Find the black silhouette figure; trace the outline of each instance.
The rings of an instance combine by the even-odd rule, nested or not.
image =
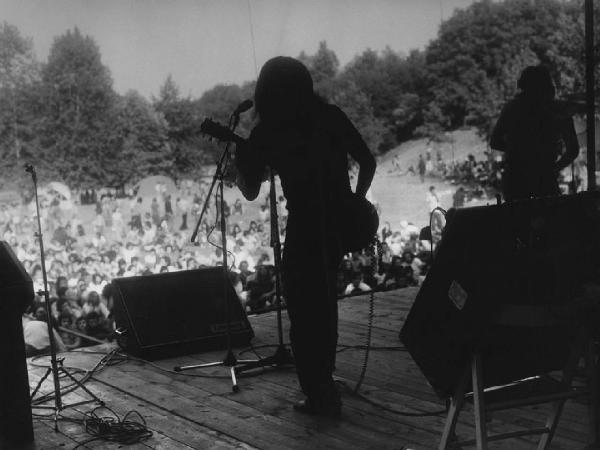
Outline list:
[[[246,143],[237,142],[236,162],[239,174],[238,185],[245,198],[252,200],[257,197],[266,167],[271,167],[280,177],[289,212],[282,263],[283,289],[291,325],[290,338],[300,384],[306,400],[295,405],[295,409],[312,414],[339,416],[341,409],[341,399],[331,377],[334,369],[337,341],[337,323],[336,272],[343,255],[340,231],[344,224],[339,220],[343,199],[352,194],[348,172],[348,153],[360,165],[356,191],[357,195],[365,196],[371,184],[375,170],[375,160],[359,133],[344,113],[337,107],[327,103],[314,94],[312,78],[307,68],[298,60],[280,56],[269,60],[261,69],[255,91],[255,106],[259,121]]]
[[[579,148],[572,118],[555,99],[555,88],[549,72],[544,66],[528,66],[522,73],[517,84],[520,91],[503,109],[492,133],[490,144],[491,148],[506,153],[502,185],[503,194],[506,201],[556,195],[560,193],[557,180],[559,171],[566,167],[578,156]]]

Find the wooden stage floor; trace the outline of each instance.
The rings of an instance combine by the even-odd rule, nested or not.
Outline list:
[[[94,407],[87,405],[63,411],[63,415],[76,421],[59,420],[59,433],[54,432],[52,422],[45,419],[34,419],[36,449],[69,449],[76,448],[113,449],[120,448],[189,449],[230,448],[253,449],[422,449],[436,448],[444,425],[445,415],[422,417],[395,414],[386,408],[410,414],[444,410],[444,403],[436,396],[407,352],[401,349],[398,334],[417,292],[416,288],[376,294],[372,345],[379,348],[371,351],[365,379],[360,391],[372,404],[350,393],[359,377],[365,350],[345,347],[365,344],[369,307],[368,295],[340,300],[339,344],[336,377],[349,388],[343,391],[343,412],[340,420],[311,417],[292,411],[292,402],[301,398],[293,369],[266,371],[257,375],[239,377],[239,393],[232,393],[228,370],[222,367],[191,371],[179,374],[170,371],[174,366],[221,360],[225,352],[219,351],[158,361],[157,366],[136,360],[126,360],[114,365],[108,365],[91,377],[85,385],[121,416],[133,409],[142,415],[153,434],[148,440],[128,447],[100,440],[84,443],[90,439],[79,420]],[[587,441],[587,406],[583,403],[570,400],[567,404],[552,449],[583,449]],[[542,426],[550,407],[545,405],[493,413],[489,426],[490,433]],[[257,336],[253,340],[254,347],[277,342],[276,314],[270,313],[249,318]],[[89,370],[111,349],[109,345],[91,348],[94,352],[72,352],[65,355],[65,366]],[[521,449],[535,448],[536,437],[525,437],[490,444],[490,448]],[[457,430],[460,437],[474,437],[473,412],[468,407],[460,416]],[[44,358],[29,363],[30,383],[34,386],[44,372]],[[66,395],[66,403],[78,401],[79,391]],[[257,351],[264,356],[272,355],[272,348],[262,348]],[[43,391],[52,392],[52,385],[45,381]],[[251,352],[241,357],[252,357]]]

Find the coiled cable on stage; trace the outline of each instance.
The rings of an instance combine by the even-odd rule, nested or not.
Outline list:
[[[369,305],[368,320],[367,333],[365,341],[365,351],[360,375],[353,392],[357,394],[365,378],[370,352],[374,314],[374,307],[375,293],[374,289],[371,289],[369,295]],[[382,244],[376,236],[371,246],[372,257],[371,262],[371,270],[374,276],[376,269],[382,265]]]
[[[375,291],[373,288],[369,293],[369,306],[367,326],[367,332],[364,346],[349,346],[337,351],[339,352],[349,348],[364,349],[364,356],[360,374],[355,386],[351,389],[346,382],[340,380],[336,380],[337,383],[350,392],[350,394],[371,405],[381,410],[401,416],[412,417],[432,417],[446,414],[447,408],[435,410],[415,412],[401,411],[387,406],[371,399],[359,392],[365,377],[368,366],[370,351],[375,349],[390,350],[407,350],[403,347],[382,347],[376,348],[371,346],[374,315],[374,309]],[[379,239],[375,238],[372,247],[373,258],[371,268],[373,273],[382,262],[382,245]],[[441,210],[445,216],[446,211],[440,208],[435,208]],[[377,259],[374,258],[377,254]]]
[[[83,421],[84,426],[87,433],[94,437],[78,444],[75,448],[86,445],[92,441],[101,440],[119,443],[125,445],[130,445],[144,441],[152,436],[153,432],[147,428],[146,422],[140,413],[134,410],[129,411],[121,419],[116,412],[106,406],[102,406],[85,413]],[[103,410],[109,412],[109,415],[100,415],[98,412]],[[130,416],[137,416],[138,420],[132,420]]]

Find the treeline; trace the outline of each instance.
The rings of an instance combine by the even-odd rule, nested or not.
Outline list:
[[[121,96],[113,90],[111,72],[102,63],[100,49],[91,37],[83,35],[77,28],[55,38],[46,62],[39,62],[34,57],[32,41],[22,36],[17,27],[4,23],[0,29],[0,186],[21,178],[22,163],[34,162],[44,177],[58,179],[77,186],[119,186],[153,174],[165,174],[175,177],[195,177],[206,164],[214,162],[219,149],[200,135],[198,127],[204,116],[225,122],[239,101],[252,97],[254,83],[215,86],[196,99],[182,96],[175,81],[169,75],[156,96],[148,100],[133,90]],[[404,55],[389,49],[379,52],[367,49],[342,68],[334,51],[323,41],[314,55],[302,53],[298,56],[311,70],[319,93],[345,110],[374,151],[381,153],[414,136],[440,137],[441,132],[467,126],[475,127],[484,136],[488,134],[503,103],[515,93],[518,74],[527,65],[542,63],[549,67],[557,84],[558,96],[581,94],[584,89],[584,40],[583,0],[510,0],[495,2],[484,0],[456,12],[441,24],[437,37],[424,49]],[[251,116],[245,114],[239,129],[243,134],[251,128]]]

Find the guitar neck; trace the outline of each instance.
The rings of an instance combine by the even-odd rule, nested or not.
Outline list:
[[[243,138],[235,133],[227,127],[221,124],[210,119],[205,119],[200,126],[200,131],[205,134],[213,138],[217,139],[221,141],[232,142],[237,145],[246,143],[247,139]]]

